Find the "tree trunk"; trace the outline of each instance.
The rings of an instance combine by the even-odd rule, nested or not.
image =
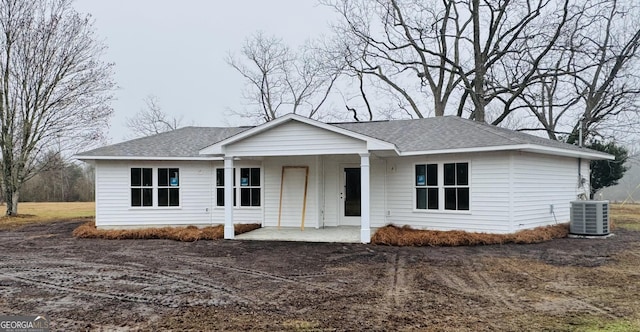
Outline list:
[[[474,106],[474,120],[478,122],[485,122],[485,112],[484,89],[484,80],[486,71],[484,54],[481,47],[481,41],[480,30],[481,30],[479,17],[480,13],[480,0],[473,0],[472,4],[473,26],[474,61],[475,71],[473,96]]]
[[[6,207],[6,216],[14,216],[18,215],[18,208],[19,192],[17,191],[12,192],[11,190],[7,189],[5,189]]]

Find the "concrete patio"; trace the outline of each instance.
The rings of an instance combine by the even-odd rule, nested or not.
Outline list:
[[[360,243],[360,227],[338,226],[340,227],[329,227],[317,229],[315,228],[305,228],[304,231],[299,228],[281,227],[265,227],[249,232],[235,236],[235,239],[242,240],[277,241],[317,242],[353,243]],[[375,233],[375,229],[371,229],[371,234]]]

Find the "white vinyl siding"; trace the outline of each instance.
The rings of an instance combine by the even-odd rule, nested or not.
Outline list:
[[[510,232],[509,213],[509,185],[508,176],[509,172],[508,153],[486,153],[484,154],[447,155],[404,158],[388,158],[387,163],[387,219],[388,223],[399,225],[407,225],[417,228],[440,230],[463,230],[483,232],[506,233]],[[441,164],[467,161],[469,165],[470,211],[426,210],[414,210],[415,198],[415,164]]]
[[[225,146],[224,150],[227,155],[238,156],[293,156],[302,155],[333,154],[366,153],[366,142],[309,125],[295,121],[291,121],[280,125],[258,135],[247,138],[235,143]]]
[[[96,166],[97,171],[96,182],[96,226],[101,227],[138,227],[168,225],[204,225],[210,223],[211,215],[211,174],[209,162],[133,162],[97,161]],[[181,207],[159,207],[131,208],[130,203],[130,170],[136,167],[153,168],[155,177],[157,168],[180,168],[180,183]],[[157,196],[156,191],[153,196]]]
[[[514,155],[513,170],[513,182],[514,204],[513,208],[514,230],[531,228],[569,221],[569,214],[570,202],[576,199],[578,184],[578,163],[577,159],[526,153]],[[583,163],[582,176],[588,179],[589,175],[588,166],[586,169]],[[553,203],[553,214],[550,208]]]

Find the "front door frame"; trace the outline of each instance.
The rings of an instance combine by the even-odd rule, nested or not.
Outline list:
[[[361,165],[356,163],[344,163],[339,165],[340,181],[338,189],[339,212],[338,219],[338,226],[361,226],[361,216],[345,216],[345,203],[346,195],[345,191],[346,183],[346,173],[345,169],[352,168],[356,168],[361,170]]]

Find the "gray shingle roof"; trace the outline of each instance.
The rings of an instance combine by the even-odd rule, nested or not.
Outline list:
[[[534,144],[549,147],[581,151],[587,151],[588,149],[536,136],[470,120],[454,116],[445,116],[420,119],[370,122],[336,123],[335,126],[395,144],[401,152],[489,147],[529,144]]]
[[[594,153],[598,152],[568,144],[469,120],[454,116],[432,118],[368,122],[336,123],[330,125],[394,144],[400,152],[410,152],[505,146],[528,144],[568,150]],[[107,146],[76,155],[81,159],[85,157],[105,157],[182,158],[203,157],[198,153],[201,149],[252,128],[250,127],[234,127],[222,128],[200,127],[187,127],[176,130]]]
[[[202,157],[199,153],[200,150],[210,145],[237,134],[250,128],[246,127],[214,128],[216,127],[185,127],[176,130],[136,139],[99,148],[78,154],[77,157],[94,157],[98,156],[119,157],[171,157],[175,158],[186,157]]]

